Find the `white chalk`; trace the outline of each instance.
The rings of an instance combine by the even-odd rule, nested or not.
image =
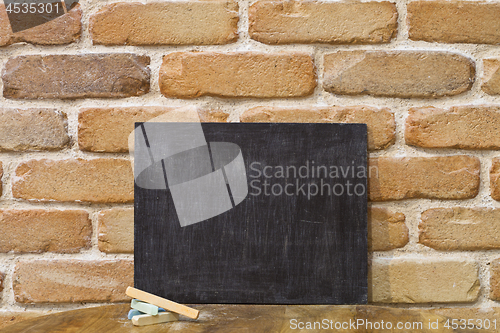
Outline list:
[[[161,312],[157,315],[155,316],[144,314],[146,315],[138,315],[133,317],[132,320],[133,325],[138,326],[143,326],[156,324],[176,321],[179,319],[179,315],[175,313],[167,312]]]

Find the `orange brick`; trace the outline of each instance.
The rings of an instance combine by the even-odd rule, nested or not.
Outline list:
[[[87,160],[79,159],[53,160],[43,159],[41,160],[31,160],[20,163],[15,172],[12,187],[13,197],[18,198],[42,201],[80,201],[98,203],[112,203],[133,202],[133,175],[130,161],[122,159],[99,159]]]
[[[500,127],[500,106],[458,106],[445,109],[431,107],[411,108],[408,116],[406,120],[405,139],[407,144],[421,147],[432,148],[451,148],[474,149],[500,149],[500,138],[497,134]]]
[[[249,7],[249,31],[251,38],[264,43],[273,44],[308,43],[357,44],[388,43],[397,31],[397,20],[398,16],[395,4],[388,2],[349,2],[289,1],[257,1]]]
[[[24,42],[41,45],[55,45],[68,44],[76,41],[80,38],[82,26],[81,22],[82,12],[79,4],[66,14],[59,17],[44,24],[28,29],[14,33],[12,31],[10,23],[4,4],[0,4],[0,46],[4,46],[16,43],[20,43]]]
[[[202,96],[274,98],[297,97],[307,96],[312,94],[316,85],[315,67],[311,55],[303,53],[284,53],[232,52],[228,53],[210,52],[174,52],[165,56],[160,71],[160,90],[165,97],[180,98],[194,98]]]
[[[464,155],[456,155],[454,156],[430,157],[390,157],[370,158],[369,163],[370,174],[369,185],[369,198],[373,201],[382,201],[418,198],[441,199],[462,199],[473,198],[478,194],[480,179],[480,162],[478,158]]]
[[[34,210],[0,210],[0,223],[2,231],[0,235],[0,252],[6,253],[12,251],[16,253],[39,253],[44,252],[75,253],[81,250],[90,248],[91,244],[92,224],[89,218],[88,213],[82,210],[45,210],[38,209]]]
[[[101,211],[98,216],[98,221],[99,225],[98,228],[99,250],[108,253],[134,253],[134,209],[128,209],[116,208],[108,210]]]
[[[16,264],[13,279],[13,286],[16,303],[61,303],[94,302],[116,302],[131,300],[125,294],[126,286],[133,286],[133,260],[108,260],[104,261],[88,260],[54,259],[48,260],[21,261]]]
[[[479,297],[480,285],[477,265],[474,261],[463,260],[396,259],[377,258],[373,260],[369,278],[369,283],[371,290],[369,301],[377,303],[457,303],[474,302]]]
[[[493,199],[500,201],[500,158],[494,158],[492,162],[492,166],[490,170],[490,181],[491,195]]]
[[[90,22],[90,31],[94,44],[115,45],[187,45],[192,44],[199,45],[232,43],[237,40],[238,6],[236,2],[224,1],[184,1],[182,2],[126,3],[117,3],[109,4],[91,17]]]
[[[421,40],[429,42],[450,43],[496,44],[500,44],[500,23],[498,19],[500,15],[500,5],[497,3],[491,3],[467,1],[414,1],[409,3],[407,7],[408,13],[407,19],[409,27],[409,38],[413,40]]]
[[[490,263],[490,298],[496,301],[500,301],[500,259],[496,259]]]
[[[229,113],[225,112],[226,111],[216,109],[212,110],[204,110],[202,109],[197,111],[201,122],[226,122],[228,121]]]
[[[4,86],[4,97],[12,99],[44,99],[109,98],[139,96],[149,92],[150,82],[149,57],[136,55],[128,53],[98,54],[68,55],[32,55],[20,56],[9,59],[6,64],[2,75]]]
[[[433,98],[460,94],[470,90],[475,78],[475,65],[472,60],[461,55],[452,53],[436,51],[341,51],[324,55],[324,89],[332,93],[343,95],[369,95],[385,97],[412,98]]]
[[[349,123],[366,123],[368,127],[368,149],[373,150],[384,149],[391,145],[395,142],[395,134],[396,126],[394,116],[388,108],[377,108],[366,106],[359,106],[347,107],[334,106],[330,107],[312,107],[308,108],[292,107],[258,107],[247,110],[241,115],[240,120],[243,122],[294,122],[299,123],[304,122],[317,123],[315,122]]]
[[[368,246],[370,251],[386,251],[403,247],[407,244],[409,240],[408,229],[405,223],[405,215],[401,213],[391,211],[385,208],[372,208],[368,210]]]
[[[483,71],[484,73],[482,79],[483,82],[481,88],[484,92],[490,95],[500,95],[500,58],[490,58],[483,60]]]
[[[18,151],[41,150],[59,150],[69,145],[70,140],[67,131],[67,118],[65,114],[52,109],[20,109],[0,108],[0,151]]]
[[[3,174],[3,165],[1,161],[0,164],[0,196],[1,196],[3,192],[2,191],[2,186],[3,184],[2,180]]]
[[[182,108],[155,106],[146,106],[144,107],[113,107],[85,108],[81,109],[79,114],[78,137],[79,148],[84,151],[103,152],[128,152],[128,137],[133,130],[135,122],[144,122],[163,114],[170,121],[193,121],[190,114],[187,114]],[[208,122],[227,122],[228,114],[221,111],[199,110],[200,120]]]
[[[419,227],[419,242],[434,249],[446,251],[451,250],[483,250],[496,249],[500,248],[500,239],[497,238],[500,231],[500,227],[497,222],[500,218],[500,210],[488,208],[475,208],[456,207],[452,208],[442,208],[430,209],[422,213],[422,221]]]

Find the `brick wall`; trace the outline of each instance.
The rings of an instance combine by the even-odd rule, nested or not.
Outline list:
[[[52,310],[76,308],[95,303],[124,301],[124,288],[133,283],[133,180],[126,141],[135,121],[144,121],[165,114],[173,121],[186,120],[182,107],[195,106],[203,121],[238,122],[321,122],[368,123],[370,163],[380,171],[370,179],[370,302],[405,307],[456,307],[491,308],[500,306],[500,54],[500,2],[395,1],[387,2],[185,1],[131,2],[84,0],[69,13],[42,26],[16,33],[10,31],[4,7],[0,5],[0,66],[2,70],[0,106],[0,326]]]

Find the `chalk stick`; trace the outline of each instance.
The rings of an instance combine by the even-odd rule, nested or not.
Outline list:
[[[152,304],[165,309],[165,310],[183,315],[193,319],[197,319],[199,315],[199,311],[195,309],[185,306],[149,293],[140,290],[132,287],[128,287],[126,291],[126,295],[144,302]]]
[[[169,312],[162,312],[155,316],[145,314],[143,315],[138,315],[133,317],[132,320],[133,325],[138,326],[143,326],[156,324],[169,322],[176,321],[178,320],[179,316],[178,314]]]
[[[159,307],[156,306],[148,303],[142,302],[134,298],[131,302],[131,308],[134,309],[138,310],[144,314],[155,315],[157,315]]]
[[[128,314],[128,319],[131,320],[134,316],[138,315],[142,315],[146,314],[140,311],[135,309],[131,309]],[[158,308],[158,312],[161,313],[161,312],[165,312],[165,310],[161,308]]]

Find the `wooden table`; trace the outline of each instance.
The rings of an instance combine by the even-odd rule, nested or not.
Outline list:
[[[1,329],[0,333],[36,333],[40,332],[47,333],[77,332],[82,333],[119,333],[138,332],[142,333],[157,332],[181,332],[185,333],[214,332],[252,333],[269,332],[376,332],[430,332],[434,333],[443,332],[494,332],[486,330],[459,330],[447,329],[443,327],[448,318],[420,310],[411,310],[373,306],[290,306],[268,305],[199,305],[193,306],[201,311],[199,320],[192,320],[181,316],[181,320],[177,322],[141,327],[134,327],[127,316],[130,307],[128,303],[116,305],[98,307],[62,312],[25,321]],[[413,328],[408,330],[371,330],[364,327],[355,330],[323,329],[299,330],[300,322],[306,329],[307,322],[316,322],[333,324],[359,320],[360,319],[380,324],[383,320],[385,326],[390,321],[394,326],[399,322],[420,322],[424,324],[422,329]],[[440,330],[428,330],[428,322],[439,323]]]

